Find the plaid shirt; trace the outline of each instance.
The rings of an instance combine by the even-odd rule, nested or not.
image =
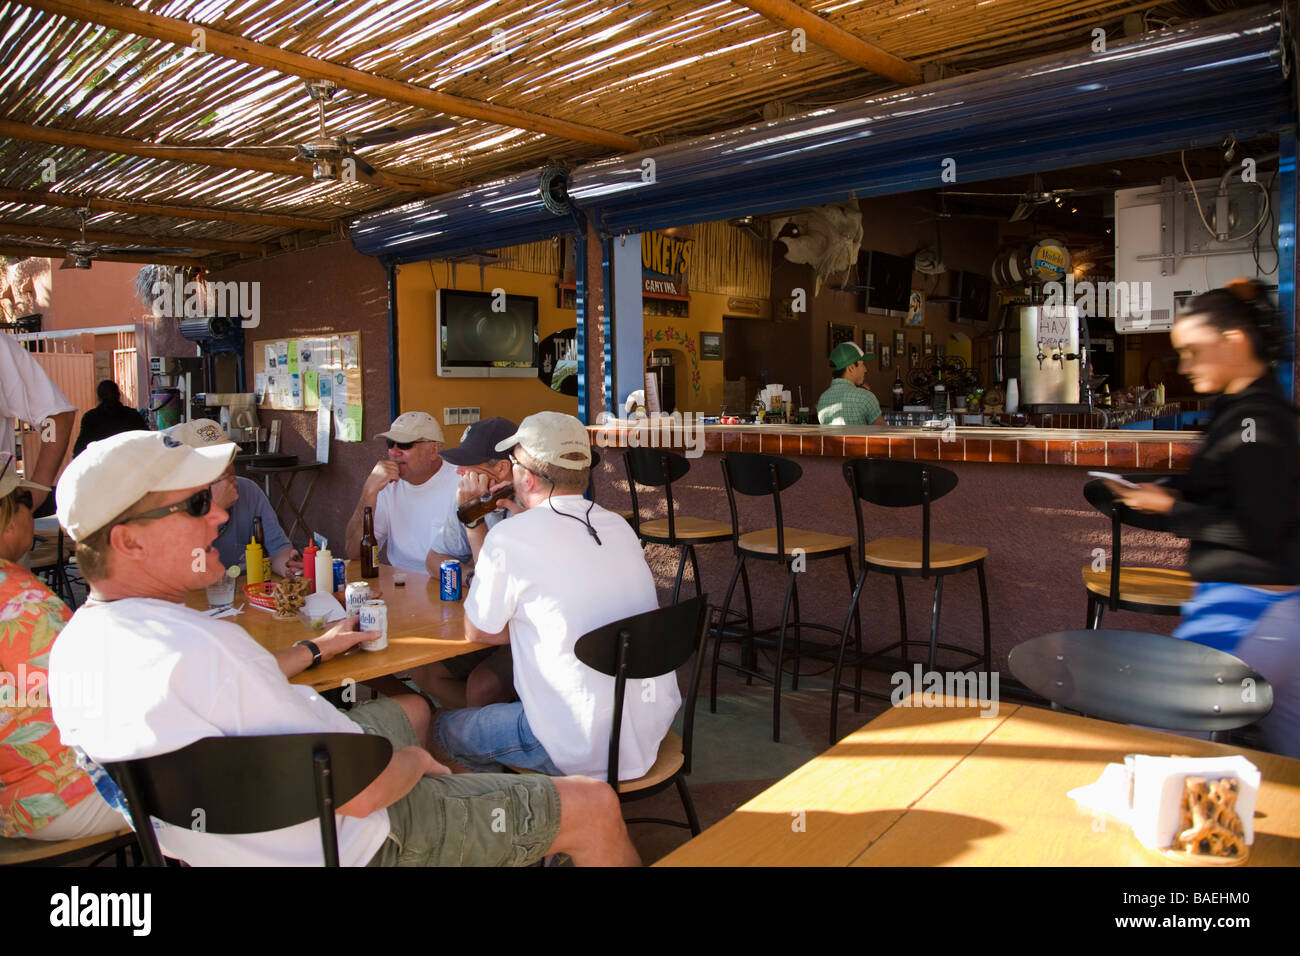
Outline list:
[[[874,394],[844,378],[836,378],[818,400],[817,415],[819,423],[825,425],[864,425],[872,423],[881,416],[881,406]]]

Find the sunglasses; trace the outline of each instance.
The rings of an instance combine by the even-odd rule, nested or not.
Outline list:
[[[401,442],[397,442],[390,439],[386,439],[387,448],[391,450],[395,447],[404,451],[408,451],[422,441]]]
[[[210,487],[197,492],[188,498],[173,504],[148,511],[114,522],[115,525],[145,519],[154,519],[163,518],[181,511],[187,511],[191,517],[201,517],[207,515],[211,507],[212,499],[212,493]]]

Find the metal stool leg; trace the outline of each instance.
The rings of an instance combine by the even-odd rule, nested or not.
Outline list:
[[[1094,629],[1095,598],[1088,592],[1086,613],[1085,620],[1085,629]]]
[[[717,689],[720,649],[724,641],[724,632],[726,627],[730,603],[732,598],[737,578],[742,574],[744,567],[744,554],[738,556],[737,564],[733,570],[718,622],[716,637],[713,650],[711,670],[710,701],[710,712],[716,713],[717,707]]]
[[[985,670],[988,680],[991,681],[992,664],[991,659],[991,641],[989,607],[986,578],[984,566],[982,560],[977,566],[977,570],[980,592],[983,633],[983,643]]]
[[[831,746],[836,742],[839,694],[844,656],[848,638],[849,626],[857,614],[858,601],[867,575],[867,569],[864,567],[855,583],[851,599],[851,604],[846,613],[832,682],[829,737]],[[858,674],[858,690],[860,691],[861,658],[859,645]],[[855,712],[857,708],[856,702],[861,695],[855,695]]]
[[[696,594],[698,598],[703,598],[702,587],[702,582],[697,557],[696,551],[693,545],[687,545],[687,553],[689,556],[694,577]]]
[[[793,618],[792,625],[794,632],[794,662],[792,678],[792,691],[798,691],[799,672],[801,660],[801,616],[798,591],[798,576],[792,576],[793,586]]]
[[[860,585],[856,583],[853,571],[852,559],[847,552],[845,556],[846,568],[851,588],[853,621],[855,629],[855,643],[857,658],[854,704],[855,713],[860,711],[861,693],[861,617],[858,601]],[[868,570],[863,566],[862,575],[864,581]],[[844,634],[847,635],[847,620]]]
[[[741,580],[746,608],[747,636],[743,645],[744,652],[747,656],[746,667],[753,672],[758,669],[757,653],[753,642],[754,627],[753,606],[747,570],[747,566],[742,564],[741,571]],[[746,673],[746,686],[752,686],[753,677]],[[743,656],[741,660],[746,660]]]
[[[679,550],[679,558],[673,591],[672,602],[674,605],[679,603],[679,598],[682,580],[686,564],[686,559],[687,545],[683,544]]]
[[[790,609],[792,595],[795,588],[795,573],[792,566],[788,573],[788,581],[782,609],[782,615],[778,638],[776,659],[773,680],[773,742],[779,742],[780,726],[780,702],[783,679],[783,670],[786,624]]]
[[[908,632],[906,618],[906,606],[901,575],[895,575],[900,625],[902,661],[905,667],[909,664]]]
[[[937,634],[939,625],[942,599],[942,588],[944,576],[938,575],[935,581],[934,601],[932,612],[932,621],[929,647],[928,670],[933,672],[935,665]]]
[[[684,776],[679,775],[676,779],[677,788],[682,801],[692,835],[700,835],[701,829],[694,805],[687,788]]]

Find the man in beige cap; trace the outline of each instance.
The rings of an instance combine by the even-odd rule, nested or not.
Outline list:
[[[379,436],[387,442],[387,457],[379,461],[365,481],[360,497],[347,525],[346,548],[348,558],[359,559],[365,507],[373,508],[375,537],[382,548],[386,543],[388,564],[404,570],[425,573],[427,558],[439,531],[455,512],[458,478],[453,468],[444,467],[440,455],[443,443],[443,432],[437,419],[424,412],[405,412],[394,420],[389,430]]]
[[[476,561],[475,576],[464,604],[467,640],[511,645],[515,688],[521,701],[439,713],[434,730],[435,753],[459,768],[491,772],[503,764],[550,774],[583,774],[606,779],[615,681],[580,662],[573,651],[578,638],[593,629],[658,607],[656,586],[636,536],[625,520],[583,497],[589,478],[591,458],[588,434],[577,418],[553,411],[527,417],[516,432],[495,444],[496,450],[509,453],[517,504],[526,509],[486,531],[482,525],[467,530]],[[654,679],[653,692],[627,696],[620,747],[619,779],[635,779],[650,770],[681,701],[675,677],[671,674]]]
[[[176,751],[203,737],[335,732],[381,734],[395,745],[390,763],[362,792],[340,807],[335,818],[340,859],[346,865],[526,865],[551,852],[566,852],[579,864],[637,863],[612,789],[598,780],[451,775],[427,750],[431,711],[422,697],[410,693],[358,704],[345,716],[305,685],[291,685],[287,678],[352,648],[369,635],[349,629],[355,618],[272,655],[239,626],[190,609],[182,603],[186,592],[215,582],[224,570],[212,544],[227,513],[212,503],[211,485],[228,465],[235,447],[222,444],[193,448],[158,432],[130,432],[92,444],[68,466],[58,485],[58,517],[77,544],[77,555],[92,595],[64,629],[50,656],[51,702],[62,740],[85,754],[98,790],[120,808],[121,795],[101,765]],[[320,824],[315,819],[277,831],[225,835],[153,821],[162,852],[195,865],[321,865]],[[87,674],[98,677],[99,700],[64,691]]]
[[[215,545],[223,564],[228,567],[239,566],[245,571],[245,549],[253,535],[254,519],[261,518],[266,540],[259,542],[270,558],[273,571],[284,578],[302,574],[302,558],[284,533],[275,511],[264,492],[250,479],[236,476],[233,459],[212,487],[214,505],[229,513],[229,519],[220,529]],[[209,419],[196,419],[171,427],[166,433],[192,447],[204,447],[232,443],[218,423]]]

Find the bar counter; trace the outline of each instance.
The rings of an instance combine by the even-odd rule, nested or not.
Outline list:
[[[851,494],[841,471],[845,459],[864,456],[933,462],[956,473],[959,486],[932,506],[933,539],[986,547],[994,660],[1005,671],[1006,654],[1018,643],[1051,631],[1085,627],[1086,598],[1080,570],[1110,555],[1110,523],[1082,497],[1088,469],[1157,474],[1186,470],[1201,437],[1193,432],[958,427],[945,434],[921,428],[773,425],[713,425],[682,431],[613,424],[589,427],[592,443],[603,458],[594,475],[597,500],[611,510],[632,508],[622,451],[631,445],[672,448],[687,455],[692,468],[673,488],[678,513],[727,522],[731,519],[720,471],[721,452],[746,451],[776,454],[796,461],[804,471],[801,480],[781,495],[786,526],[848,536],[856,534]],[[810,620],[840,626],[850,594],[842,561],[811,561],[798,582],[803,615]],[[977,585],[974,574],[954,576],[945,581],[939,640],[978,649],[981,631]],[[894,582],[883,576],[870,575],[862,596],[864,646],[883,646],[897,639],[899,629]],[[1186,542],[1167,534],[1126,529],[1123,540],[1125,565],[1185,567]],[[785,588],[785,571],[773,562],[749,562],[758,627],[777,621]],[[867,537],[921,536],[920,509],[886,509],[863,504]],[[720,605],[734,561],[730,543],[699,547],[703,590]],[[933,581],[905,580],[910,638],[927,640],[933,597]],[[1103,626],[1168,634],[1179,618],[1118,612],[1105,615]],[[676,571],[676,550],[651,544],[645,551],[665,601]],[[770,527],[775,521],[770,500],[738,497],[739,518],[744,531]],[[639,489],[642,519],[666,516],[662,489]],[[682,594],[694,593],[688,566]],[[741,606],[739,587],[732,607]]]

